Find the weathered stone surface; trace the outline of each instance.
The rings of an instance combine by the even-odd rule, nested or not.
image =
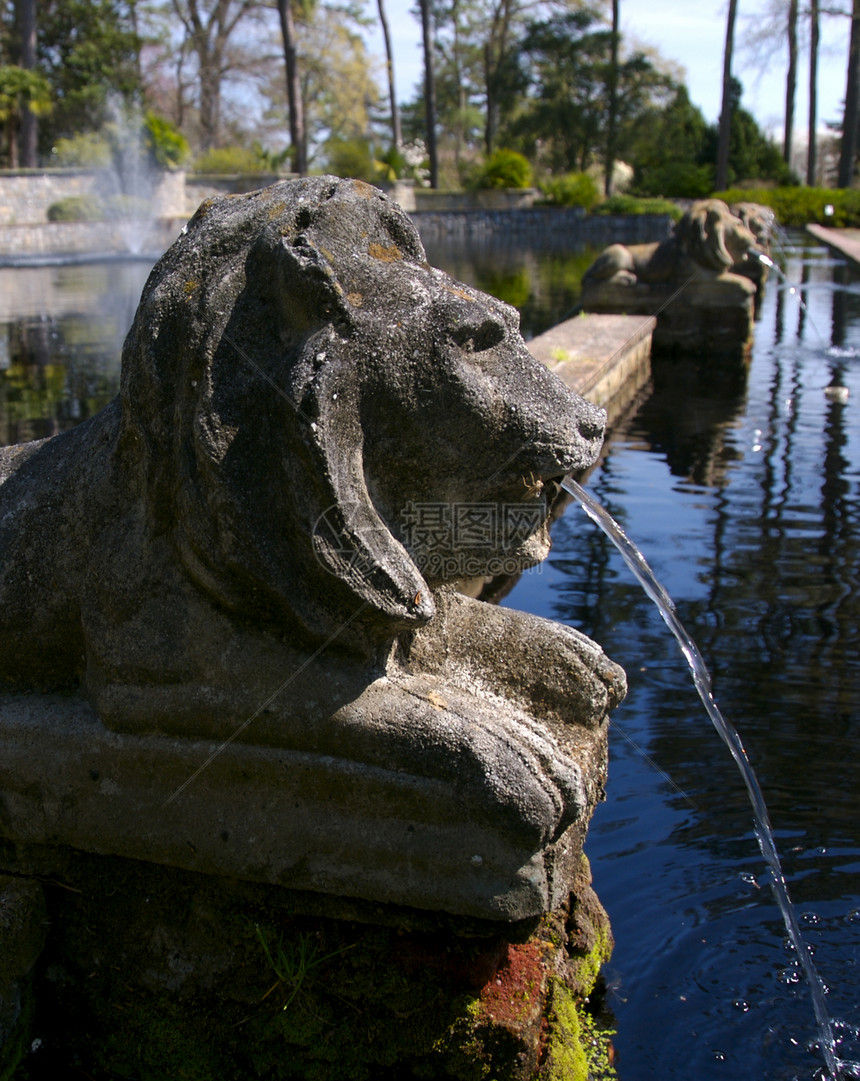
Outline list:
[[[756,245],[756,235],[719,200],[704,200],[694,203],[677,224],[670,238],[659,243],[633,246],[611,245],[601,254],[582,279],[582,307],[587,312],[651,315],[658,318],[653,340],[654,349],[678,349],[693,354],[707,352],[745,352],[751,347],[756,289],[753,272],[745,273],[749,261],[748,254]]]
[[[0,707],[0,830],[7,839],[55,843],[308,889],[514,920],[552,908],[566,892],[566,878],[603,782],[607,712],[623,694],[623,674],[586,638],[552,622],[484,605],[453,593],[453,580],[531,565],[548,552],[548,500],[561,476],[594,460],[604,418],[528,355],[513,310],[429,267],[416,232],[398,208],[369,186],[324,177],[279,184],[261,192],[205,203],[148,280],[124,353],[121,395],[95,419],[53,439],[0,451],[0,688],[8,692]]]
[[[36,1046],[20,1076],[60,1078],[80,1073],[95,1077],[182,1077],[202,1081],[248,1081],[256,1077],[297,1081],[400,1081],[404,1078],[451,1078],[468,1081],[495,1076],[510,1081],[569,1078],[563,1067],[587,1053],[577,1021],[612,945],[607,918],[590,889],[587,862],[581,858],[572,879],[575,894],[554,913],[522,924],[485,923],[367,903],[348,902],[114,858],[89,856],[66,849],[31,849],[26,860],[0,843],[0,864],[43,875],[49,921],[39,1005],[28,1046]]]
[[[44,946],[47,931],[45,903],[41,886],[33,879],[0,874],[0,1077],[6,1078],[22,1056],[30,1042],[34,1010],[34,968]]]

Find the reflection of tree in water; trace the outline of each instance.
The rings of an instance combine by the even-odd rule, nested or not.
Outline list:
[[[0,446],[47,437],[74,426],[98,411],[112,399],[118,388],[119,365],[113,342],[100,345],[105,329],[92,317],[54,319],[45,317],[0,325],[4,341],[4,364],[0,372]]]
[[[654,452],[664,456],[673,474],[688,478],[695,483],[712,486],[721,484],[730,463],[737,459],[737,452],[726,440],[727,431],[734,425],[744,406],[745,396],[746,368],[742,364],[730,363],[715,370],[714,365],[689,359],[653,359],[653,392],[617,434],[630,442],[644,441]]]
[[[592,248],[571,249],[567,244],[550,243],[528,247],[492,235],[436,241],[428,240],[425,244],[430,264],[442,267],[453,277],[493,295],[520,310],[522,333],[527,339],[541,333],[573,313],[579,302],[582,277],[598,252]]]

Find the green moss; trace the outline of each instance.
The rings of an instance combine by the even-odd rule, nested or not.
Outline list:
[[[545,1055],[545,1064],[540,1073],[541,1081],[613,1081],[617,1075],[611,1063],[611,1038],[613,1031],[604,1028],[586,1011],[581,1008],[568,987],[560,979],[552,979],[550,992],[549,1031]]]
[[[599,926],[595,929],[596,939],[594,946],[588,951],[574,958],[576,992],[584,999],[588,997],[597,982],[603,965],[610,959],[613,946],[610,929],[606,926]]]

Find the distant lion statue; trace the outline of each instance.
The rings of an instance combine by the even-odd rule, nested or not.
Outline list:
[[[467,599],[454,588],[461,577],[534,564],[546,556],[548,504],[564,474],[592,463],[602,440],[604,414],[573,394],[526,351],[514,310],[430,267],[414,226],[395,204],[366,184],[325,177],[280,183],[259,192],[206,202],[152,271],[125,344],[120,395],[81,427],[47,440],[0,450],[0,689],[7,691],[81,690],[106,726],[120,732],[252,742],[445,779],[479,815],[504,824],[535,848],[556,839],[593,804],[605,746],[605,711],[623,695],[623,674],[593,643],[571,628]],[[597,762],[595,780],[585,780],[581,754]]]
[[[629,246],[614,243],[603,251],[585,273],[582,282],[582,309],[588,312],[656,316],[657,324],[653,339],[655,349],[681,349],[686,354],[720,352],[748,354],[752,341],[756,281],[762,277],[748,267],[762,263],[749,257],[756,251],[756,235],[718,199],[696,201],[677,223],[671,235],[661,242]]]
[[[715,277],[729,272],[734,266],[743,262],[756,243],[756,237],[740,218],[734,216],[723,202],[713,199],[698,201],[683,215],[668,238],[662,242],[630,246],[615,244],[605,249],[585,273],[584,285],[612,280],[616,284],[635,284],[656,285],[680,283],[690,276]]]

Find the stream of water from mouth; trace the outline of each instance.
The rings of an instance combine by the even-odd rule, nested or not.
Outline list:
[[[714,698],[710,673],[695,642],[678,618],[674,603],[649,566],[642,553],[602,505],[570,476],[561,485],[610,539],[676,639],[688,664],[699,696],[712,723],[733,757],[747,789],[752,807],[755,832],[760,849],[770,871],[772,887],[790,940],[808,983],[818,1030],[820,1047],[825,1063],[827,1081],[860,1077],[860,1063],[841,1062],[836,1053],[837,1043],[825,998],[826,990],[801,933],[796,911],[790,896],[762,791],[737,729],[723,716]]]

